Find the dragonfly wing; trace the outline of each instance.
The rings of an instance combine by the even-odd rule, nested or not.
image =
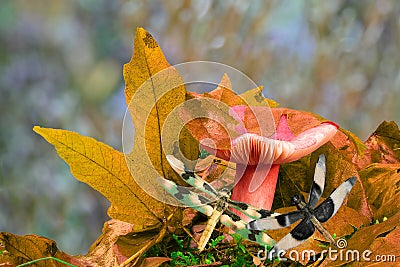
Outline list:
[[[246,222],[242,220],[239,216],[232,212],[226,209],[225,214],[222,215],[220,220],[222,224],[226,225],[226,226],[234,231],[242,237],[246,239],[257,243],[264,246],[272,246],[276,243],[275,242],[269,235],[261,231],[248,229],[246,227]]]
[[[308,204],[311,208],[315,206],[320,198],[323,192],[325,183],[326,171],[326,163],[325,155],[321,154],[315,168],[314,177],[314,178],[310,191],[308,199]]]
[[[204,180],[193,171],[192,170],[188,170],[184,163],[176,158],[172,155],[167,155],[166,157],[168,161],[171,166],[181,177],[181,178],[189,184],[203,192],[212,196],[215,197],[218,195],[217,191],[207,182]]]
[[[233,200],[229,199],[228,202],[230,206],[238,210],[247,216],[253,219],[267,218],[267,217],[279,215],[278,213],[273,213],[269,210],[261,209],[246,203]]]
[[[289,233],[284,237],[276,243],[275,248],[276,251],[283,250],[285,251],[290,249],[299,245],[309,238],[311,236],[312,236],[315,231],[315,227],[313,223],[308,219],[304,219]]]
[[[314,209],[314,216],[322,223],[327,221],[333,216],[334,216],[343,203],[346,197],[349,193],[354,185],[356,181],[356,177],[353,176],[344,182],[337,188],[333,192],[329,197],[322,202],[319,206]]]
[[[209,199],[192,191],[190,188],[185,187],[176,185],[175,183],[169,180],[159,177],[158,180],[159,184],[171,195],[181,203],[188,207],[190,207],[208,216],[212,215],[214,208],[210,205],[206,205],[214,202]]]
[[[271,230],[283,228],[288,226],[301,219],[305,219],[305,215],[303,212],[296,210],[298,211],[293,211],[288,213],[270,217],[260,219],[251,221],[245,226],[249,229],[258,230]]]

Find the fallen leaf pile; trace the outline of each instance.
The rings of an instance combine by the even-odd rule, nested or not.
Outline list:
[[[222,131],[238,131],[234,119],[227,116],[228,111],[213,105],[199,107],[202,109],[214,109],[217,115],[223,117],[232,128],[226,129],[212,119],[204,118],[192,120],[184,127],[181,120],[186,114],[175,111],[177,107],[188,100],[214,99],[230,107],[240,105],[271,108],[275,124],[284,113],[291,131],[297,134],[326,120],[312,113],[277,107],[277,103],[262,96],[260,87],[239,95],[235,94],[227,75],[223,75],[219,86],[212,92],[201,94],[186,91],[183,80],[176,69],[170,66],[154,38],[143,29],[139,28],[136,33],[132,60],[124,66],[125,90],[126,103],[135,127],[134,148],[128,155],[118,151],[103,143],[67,130],[34,127],[34,131],[54,146],[58,154],[69,166],[73,176],[103,194],[112,203],[107,213],[112,219],[104,224],[103,232],[93,244],[86,255],[72,256],[58,250],[55,242],[35,235],[20,236],[4,232],[0,233],[0,266],[14,266],[40,258],[54,257],[77,266],[157,266],[171,260],[167,257],[143,257],[144,253],[154,245],[162,241],[168,243],[173,232],[182,231],[182,226],[190,227],[196,224],[196,216],[192,210],[165,204],[157,178],[161,176],[183,185],[182,181],[169,165],[165,156],[179,150],[187,158],[194,160],[199,157],[198,140],[204,138],[219,138]],[[291,195],[301,193],[306,195],[310,188],[315,164],[321,152],[326,155],[327,179],[323,197],[327,197],[338,185],[351,176],[356,176],[358,180],[347,201],[335,216],[324,226],[332,233],[348,239],[347,249],[362,251],[371,250],[370,258],[374,260],[376,255],[395,255],[400,261],[400,226],[400,132],[395,122],[383,122],[365,143],[348,131],[340,129],[330,142],[302,159],[281,166],[273,209],[282,212],[289,210]],[[202,175],[211,182],[228,168],[235,168],[227,164],[215,161]],[[319,245],[323,237],[316,234],[295,250],[312,249],[319,252],[325,249]],[[332,260],[327,257],[320,260],[327,266],[344,265],[349,259]],[[255,114],[250,113],[244,114],[247,129],[260,127],[253,124]],[[64,266],[51,259],[34,263],[38,266]],[[278,241],[289,229],[268,232]],[[363,266],[374,265],[373,261],[360,260]],[[220,140],[224,144],[229,147],[229,140]],[[177,134],[173,133],[175,128],[182,129]],[[301,263],[308,263],[306,258]],[[374,224],[377,219],[380,223]]]

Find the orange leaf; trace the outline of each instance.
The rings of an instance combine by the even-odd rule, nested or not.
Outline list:
[[[209,93],[200,94],[189,92],[190,96],[198,100],[197,106],[193,105],[186,109],[182,109],[180,114],[183,119],[189,121],[187,125],[193,136],[198,140],[202,140],[208,138],[213,140],[219,149],[228,149],[230,146],[230,139],[237,137],[240,133],[239,129],[245,127],[248,132],[259,134],[262,127],[264,135],[272,134],[274,129],[271,126],[273,119],[271,114],[270,107],[277,107],[277,102],[264,98],[261,93],[262,89],[261,86],[246,92],[240,95],[235,94],[233,90],[228,75],[224,74],[217,88]],[[245,125],[240,125],[237,116],[241,116],[232,107],[242,106],[244,110],[243,118],[240,120]],[[189,118],[196,118],[190,121]]]
[[[220,101],[229,106],[240,105],[244,105],[245,103],[242,98],[237,95],[236,95],[234,91],[232,91],[232,86],[229,78],[227,74],[225,73],[222,78],[217,87],[217,88],[210,92],[206,92],[202,94],[200,94],[193,92],[188,92],[188,94],[192,97],[197,98],[201,98],[205,97]]]
[[[214,99],[222,102],[230,107],[235,106],[241,105],[252,106],[262,106],[277,107],[278,103],[270,99],[265,98],[262,94],[262,86],[249,90],[239,95],[238,95],[232,90],[232,86],[229,78],[227,74],[225,73],[222,78],[216,89],[208,93],[199,94],[194,92],[187,92],[191,97],[198,98],[206,97]]]

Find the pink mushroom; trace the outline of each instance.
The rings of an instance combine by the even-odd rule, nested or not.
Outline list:
[[[296,136],[289,129],[286,115],[282,115],[278,124],[275,135],[268,138],[254,133],[245,133],[231,140],[230,149],[220,149],[211,147],[205,142],[200,141],[201,145],[210,153],[214,154],[218,157],[223,159],[232,161],[236,163],[236,183],[231,198],[234,200],[245,202],[264,209],[271,210],[274,197],[280,164],[295,161],[309,154],[330,140],[336,134],[338,127],[336,124],[329,122],[323,122],[318,126],[308,129]]]

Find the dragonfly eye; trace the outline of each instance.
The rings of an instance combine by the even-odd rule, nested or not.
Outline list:
[[[294,205],[298,205],[301,201],[301,197],[299,195],[295,195],[293,196],[292,196],[291,200],[291,204]]]

